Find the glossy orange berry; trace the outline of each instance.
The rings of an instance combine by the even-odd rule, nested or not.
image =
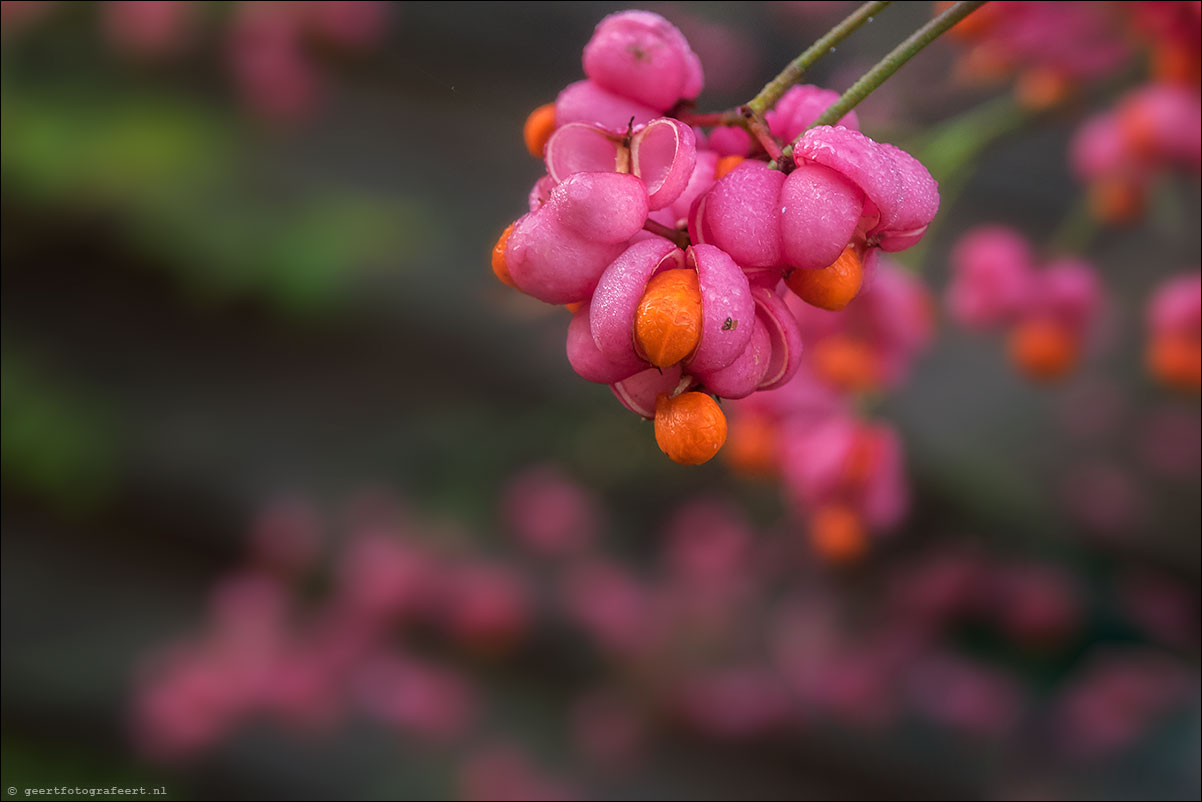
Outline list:
[[[707,394],[693,391],[683,393],[674,397],[662,394],[657,398],[654,423],[656,441],[661,450],[675,462],[685,465],[695,465],[707,462],[722,448],[727,436],[727,422],[724,414],[715,400]]]
[[[1008,342],[1008,351],[1011,362],[1027,377],[1040,382],[1061,378],[1073,369],[1079,356],[1078,344],[1072,334],[1061,325],[1053,321],[1037,318],[1020,323],[1011,332]]]
[[[846,335],[831,335],[818,341],[810,349],[811,360],[815,373],[827,383],[841,390],[855,392],[871,391],[879,387],[882,379],[879,359],[868,343]]]
[[[859,516],[848,507],[840,505],[827,505],[819,508],[811,517],[809,523],[809,537],[811,545],[817,554],[829,562],[843,564],[853,562],[863,557],[867,550],[867,541],[865,531]]]
[[[1166,386],[1179,391],[1197,394],[1202,388],[1202,342],[1198,338],[1185,335],[1164,335],[1155,338],[1150,342],[1145,357],[1148,370],[1157,380]]]
[[[694,352],[700,340],[702,321],[702,300],[696,271],[683,268],[666,270],[652,278],[648,283],[636,312],[635,325],[636,346],[649,362],[661,368],[676,364]]]
[[[803,300],[814,306],[831,311],[841,310],[856,297],[861,287],[863,276],[861,259],[855,248],[849,245],[834,263],[820,270],[794,269],[785,280],[789,288]]]
[[[526,146],[531,155],[539,159],[543,158],[545,147],[555,129],[555,106],[552,102],[535,108],[527,118],[524,125],[523,133]]]
[[[730,421],[728,443],[724,452],[727,461],[734,470],[750,476],[770,476],[777,472],[779,460],[779,425],[765,415],[742,413]]]
[[[745,157],[737,155],[729,155],[719,158],[715,165],[714,176],[714,181],[719,180],[743,162],[745,161]]]
[[[511,277],[506,263],[505,254],[508,239],[512,232],[515,224],[511,223],[503,232],[493,248],[491,260],[492,269],[497,278],[503,283],[513,288],[517,288]]]

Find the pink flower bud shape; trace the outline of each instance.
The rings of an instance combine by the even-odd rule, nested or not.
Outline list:
[[[573,174],[554,188],[547,203],[518,221],[507,241],[505,259],[512,279],[519,289],[545,302],[559,304],[587,300],[606,266],[624,249],[624,244],[642,228],[648,213],[646,190],[641,180],[628,174],[590,172]]]
[[[616,94],[660,110],[667,110],[683,99],[694,99],[704,86],[700,62],[679,30],[664,18],[651,12],[632,10],[612,14],[599,23],[583,54],[583,65],[586,75],[600,86]]]
[[[690,237],[694,242],[713,245],[723,250],[742,268],[782,267],[779,200],[785,177],[781,172],[768,169],[765,163],[747,160],[714,184],[713,188],[697,201],[690,215],[689,229]]]
[[[782,96],[773,109],[765,113],[764,117],[774,135],[784,141],[792,141],[808,129],[819,116],[839,99],[840,93],[813,85],[804,84],[792,87]],[[837,126],[859,130],[858,118],[855,112],[851,111],[837,122]]]
[[[1027,240],[1018,232],[1003,226],[977,227],[960,238],[951,255],[952,279],[947,292],[947,303],[952,316],[962,325],[973,328],[987,328],[999,326],[1016,318],[1026,305],[1033,287],[1033,270],[1034,258]]]
[[[555,123],[560,126],[580,122],[600,125],[614,132],[624,133],[630,124],[638,125],[644,124],[661,115],[661,111],[607,91],[591,81],[587,80],[570,84],[559,93],[555,105]]]
[[[819,164],[836,172],[865,194],[863,229],[866,243],[890,252],[906,249],[919,241],[938,210],[939,200],[937,185],[924,166],[910,155],[891,145],[877,142],[855,130],[839,127],[822,126],[806,131],[794,144],[794,162],[799,167],[807,163]],[[800,214],[805,210],[795,209],[794,214]]]

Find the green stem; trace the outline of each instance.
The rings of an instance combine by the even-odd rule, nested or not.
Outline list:
[[[961,0],[928,22],[897,46],[856,82],[815,120],[811,127],[834,124],[880,86],[908,61],[942,34],[986,3],[980,0],[969,1]],[[784,149],[778,164],[784,164],[792,154],[792,145]]]
[[[807,70],[823,56],[890,4],[889,2],[867,2],[833,28],[790,63],[746,105],[757,115],[762,115],[772,108],[788,89],[801,80]]]

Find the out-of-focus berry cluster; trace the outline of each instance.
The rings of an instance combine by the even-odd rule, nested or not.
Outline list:
[[[952,318],[967,328],[979,330],[1001,330],[1007,333],[1009,359],[1025,375],[1037,381],[1057,379],[1071,371],[1083,356],[1097,322],[1102,301],[1101,285],[1093,266],[1080,258],[1059,258],[1040,267],[1029,243],[1018,231],[1002,226],[983,226],[964,233],[951,253],[952,278],[947,291],[947,303]]]
[[[793,145],[792,156],[771,167],[768,146],[738,126],[705,132],[686,123],[683,112],[703,89],[702,67],[681,33],[663,17],[645,11],[625,11],[603,19],[583,52],[585,80],[567,86],[554,102],[532,113],[524,131],[531,154],[544,158],[546,173],[530,191],[529,211],[506,230],[493,252],[493,269],[502,281],[546,303],[569,305],[574,316],[567,333],[567,354],[572,367],[585,379],[610,385],[621,403],[654,422],[657,444],[674,460],[688,465],[707,461],[722,447],[727,435],[727,420],[713,398],[737,399],[788,385],[801,367],[803,324],[785,289],[814,307],[839,311],[874,284],[879,251],[900,251],[919,241],[938,209],[939,193],[928,171],[909,154],[860,134],[854,113],[832,126],[810,127],[838,95],[814,86],[793,86],[764,117],[768,138]]]
[[[1126,223],[1143,216],[1154,180],[1170,171],[1196,175],[1202,163],[1199,88],[1202,63],[1202,19],[1198,2],[991,2],[954,27],[950,33],[968,46],[958,64],[960,75],[975,81],[1014,79],[1016,99],[1028,109],[1041,110],[1056,106],[1081,89],[1117,77],[1139,60],[1146,64],[1146,82],[1125,92],[1111,107],[1090,117],[1079,128],[1071,145],[1071,164],[1076,175],[1088,186],[1090,211],[1106,223]]]
[[[714,497],[686,502],[665,520],[657,556],[640,569],[605,547],[600,501],[555,468],[538,466],[512,476],[500,502],[501,529],[514,545],[502,556],[484,548],[485,537],[420,521],[377,492],[359,499],[333,534],[308,505],[293,500],[268,509],[253,529],[244,563],[213,589],[204,626],[148,655],[137,674],[132,709],[134,733],[147,756],[170,761],[199,758],[255,720],[323,738],[362,717],[377,721],[406,746],[442,756],[463,799],[575,799],[578,787],[604,788],[654,763],[660,746],[690,740],[805,748],[815,728],[843,728],[886,741],[909,731],[917,719],[981,749],[1051,753],[1067,760],[1106,760],[1132,747],[1193,698],[1197,674],[1177,655],[1197,649],[1196,603],[1187,590],[1161,574],[1127,570],[1094,588],[1051,561],[991,553],[968,544],[933,543],[891,563],[877,563],[868,582],[846,583],[819,573],[791,526],[757,531],[733,507]],[[540,766],[504,711],[513,678],[530,671],[565,700],[542,729],[562,733],[555,776]],[[1111,609],[1139,642],[1080,649],[1095,641],[1102,611]],[[993,632],[1001,648],[984,657],[964,647],[964,632]]]

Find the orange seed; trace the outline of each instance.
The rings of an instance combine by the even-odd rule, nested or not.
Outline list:
[[[1079,353],[1078,345],[1070,332],[1053,321],[1037,318],[1020,323],[1011,332],[1008,342],[1008,352],[1012,363],[1028,378],[1038,381],[1046,381],[1061,378],[1075,366]]]
[[[505,258],[505,252],[508,240],[514,228],[515,223],[511,223],[503,232],[492,250],[491,264],[493,272],[501,282],[513,288],[518,289],[510,275]]]
[[[1025,70],[1019,75],[1015,87],[1016,99],[1023,108],[1034,111],[1044,111],[1061,103],[1071,92],[1072,84],[1059,70],[1037,67]]]
[[[820,340],[811,347],[810,352],[813,367],[818,376],[831,385],[840,390],[856,392],[864,392],[874,390],[880,385],[881,379],[879,362],[872,348],[861,340],[845,335],[831,335]]]
[[[744,161],[745,157],[737,155],[729,155],[719,158],[715,165],[714,176],[715,181],[720,179]]]
[[[1101,177],[1088,186],[1088,201],[1090,210],[1094,217],[1104,223],[1114,224],[1131,222],[1142,215],[1145,207],[1145,192],[1141,182],[1129,176],[1117,175]]]
[[[722,448],[727,436],[727,422],[724,414],[715,400],[705,393],[693,391],[670,397],[663,393],[657,398],[654,425],[656,442],[662,451],[675,462],[685,465],[695,465],[707,462]]]
[[[635,336],[637,347],[652,364],[662,368],[673,365],[690,355],[700,342],[702,319],[702,301],[697,275],[694,270],[678,268],[664,271],[651,279],[648,283],[636,312],[635,325]]]
[[[848,507],[840,505],[829,505],[819,508],[811,517],[809,523],[809,535],[811,545],[818,554],[829,562],[843,564],[855,561],[862,557],[868,548],[864,529],[858,515]]]
[[[1198,338],[1185,335],[1165,335],[1154,338],[1149,344],[1145,358],[1149,372],[1159,381],[1166,386],[1183,392],[1198,393],[1202,386],[1202,342]]]
[[[863,279],[861,259],[854,246],[848,245],[835,262],[825,268],[817,270],[794,269],[785,280],[789,288],[803,300],[814,306],[831,311],[842,310],[859,292]]]
[[[543,158],[545,148],[548,141],[555,129],[555,106],[552,102],[535,108],[527,118],[524,125],[523,133],[526,146],[531,155],[539,159]]]
[[[724,451],[728,462],[734,470],[750,476],[770,476],[776,472],[779,459],[779,428],[776,422],[764,415],[748,413],[739,414],[729,425],[729,444]]]

